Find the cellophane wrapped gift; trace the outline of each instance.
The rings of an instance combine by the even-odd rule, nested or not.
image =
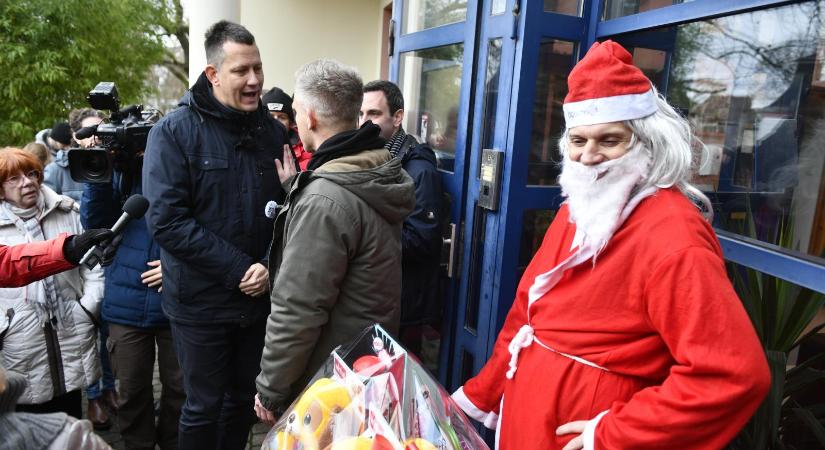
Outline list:
[[[489,450],[487,446],[461,410],[414,356],[410,355],[378,324],[364,330],[353,342],[335,349],[307,386],[268,433],[262,445],[262,449],[291,450]]]

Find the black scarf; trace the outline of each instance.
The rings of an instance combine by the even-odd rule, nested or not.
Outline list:
[[[390,152],[392,157],[395,158],[398,154],[402,147],[407,137],[407,135],[402,126],[399,130],[394,133],[387,142],[385,148]]]
[[[360,152],[366,150],[371,150],[384,148],[386,141],[380,137],[380,127],[368,121],[363,124],[360,129],[352,130],[339,133],[326,140],[312,155],[312,157],[307,167],[308,170],[314,170],[326,163],[335,159]]]

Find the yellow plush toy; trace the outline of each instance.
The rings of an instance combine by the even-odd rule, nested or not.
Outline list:
[[[370,438],[362,436],[346,438],[333,443],[327,450],[393,450],[394,448],[390,442],[384,437],[380,435],[376,435],[375,438]]]
[[[435,446],[427,440],[420,438],[409,438],[404,443],[404,450],[437,450]]]
[[[336,442],[331,445],[330,450],[372,450],[373,443],[373,439],[365,437],[352,437]]]
[[[298,401],[286,421],[285,429],[277,434],[277,445],[279,450],[290,450],[296,447],[296,443],[300,443],[303,449],[325,449],[331,442],[331,422],[336,414],[343,410],[351,401],[351,396],[344,385],[329,378],[320,378],[307,389]]]

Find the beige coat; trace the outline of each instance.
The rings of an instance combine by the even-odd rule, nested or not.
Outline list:
[[[56,291],[68,318],[66,326],[54,333],[58,344],[53,352],[47,351],[47,335],[33,308],[26,300],[26,288],[0,288],[0,331],[8,329],[0,353],[0,363],[8,370],[23,374],[28,379],[28,386],[19,400],[19,404],[39,404],[52,399],[56,394],[55,389],[69,391],[84,388],[99,378],[100,371],[97,353],[97,330],[81,303],[90,314],[97,315],[103,295],[103,271],[99,266],[92,270],[76,268],[54,276]],[[82,232],[77,204],[69,197],[59,195],[46,186],[41,186],[41,192],[45,197],[46,208],[41,223],[45,239],[51,239],[62,233],[77,234]],[[28,241],[10,219],[0,212],[0,243],[10,246]],[[63,383],[52,379],[50,368],[56,368],[62,375]],[[13,316],[9,322],[10,309]]]

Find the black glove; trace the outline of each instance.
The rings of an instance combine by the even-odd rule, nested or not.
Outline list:
[[[81,234],[71,236],[65,240],[63,247],[63,253],[66,260],[72,264],[77,265],[88,250],[94,246],[112,238],[112,232],[108,229],[94,229],[88,230]]]
[[[118,247],[122,240],[123,236],[122,234],[117,234],[111,241],[104,244],[102,254],[100,261],[100,266],[105,267],[111,265],[116,254]]]

